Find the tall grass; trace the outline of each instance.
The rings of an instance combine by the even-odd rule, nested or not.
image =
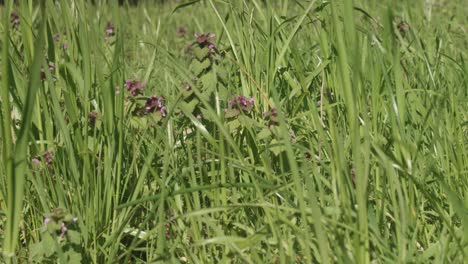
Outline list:
[[[28,1],[1,6],[1,86],[0,245],[4,262],[97,263],[131,262],[362,263],[412,262],[417,263],[462,263],[468,252],[467,190],[468,136],[468,79],[465,5],[456,1],[217,1],[213,0],[157,3],[142,0],[137,7],[105,0],[93,5],[85,1]],[[194,33],[214,33],[215,52],[203,55],[194,37]],[[143,109],[151,96],[163,97],[166,109],[145,115]],[[230,101],[241,97],[254,98],[252,109],[240,110]],[[147,83],[135,97],[125,86],[127,79]],[[11,12],[18,14],[19,25],[12,19]]]

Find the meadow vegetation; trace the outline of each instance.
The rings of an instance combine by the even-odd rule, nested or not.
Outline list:
[[[16,4],[9,0],[0,9],[0,101],[1,105],[0,160],[0,262],[13,263],[369,263],[462,263],[468,253],[468,122],[467,7],[462,1],[426,0],[347,0],[327,1],[259,0],[141,1],[136,5],[118,5],[117,1],[24,0]]]

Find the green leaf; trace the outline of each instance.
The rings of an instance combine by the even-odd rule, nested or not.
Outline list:
[[[193,113],[193,112],[199,101],[197,100],[199,99],[193,99],[189,102],[183,102],[179,103],[179,106],[184,112]]]
[[[239,110],[235,109],[226,109],[225,114],[225,118],[232,118],[238,116],[240,114]]]
[[[69,264],[77,264],[81,263],[82,258],[80,253],[75,252],[72,248],[64,253],[64,256]]]
[[[203,86],[203,91],[209,93],[214,92],[216,88],[217,83],[217,79],[215,74],[212,72],[208,72],[200,77],[200,80]]]
[[[276,139],[272,139],[270,143],[270,149],[274,154],[274,155],[278,156],[281,152],[285,151],[285,148],[283,144],[279,144],[279,143]]]
[[[262,129],[256,136],[257,140],[262,140],[271,136],[272,134],[270,130],[271,129],[266,128]]]
[[[68,230],[66,234],[67,234],[67,237],[70,243],[79,245],[80,243],[81,245],[81,234],[79,232],[72,230]]]
[[[201,48],[199,46],[195,46],[193,49],[193,51],[197,60],[201,61],[205,59],[209,54],[209,49],[207,47]]]
[[[234,119],[236,120],[233,120],[227,123],[229,130],[231,133],[235,132],[240,126],[241,125],[238,119]]]
[[[200,62],[196,60],[193,60],[190,66],[191,71],[192,69],[193,74],[197,76],[199,75],[205,70],[211,66],[211,62],[208,58]]]

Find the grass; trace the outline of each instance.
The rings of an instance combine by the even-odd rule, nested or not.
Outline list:
[[[3,262],[78,263],[133,263],[160,262],[191,263],[462,263],[468,253],[468,180],[468,67],[466,61],[467,7],[460,1],[271,1],[211,0],[158,3],[146,0],[135,6],[105,0],[93,5],[87,1],[30,1],[8,2],[0,8],[1,86],[0,240]],[[206,35],[194,37],[194,33],[215,33],[214,37]]]

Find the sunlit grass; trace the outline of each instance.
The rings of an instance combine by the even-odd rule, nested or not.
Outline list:
[[[213,0],[158,3],[143,0],[137,7],[105,0],[95,6],[85,1],[43,1],[43,6],[32,0],[0,7],[1,86],[0,239],[4,262],[116,263],[162,262],[191,263],[410,263],[462,263],[468,251],[467,189],[468,159],[468,67],[466,63],[466,7],[459,1],[217,1]]]

